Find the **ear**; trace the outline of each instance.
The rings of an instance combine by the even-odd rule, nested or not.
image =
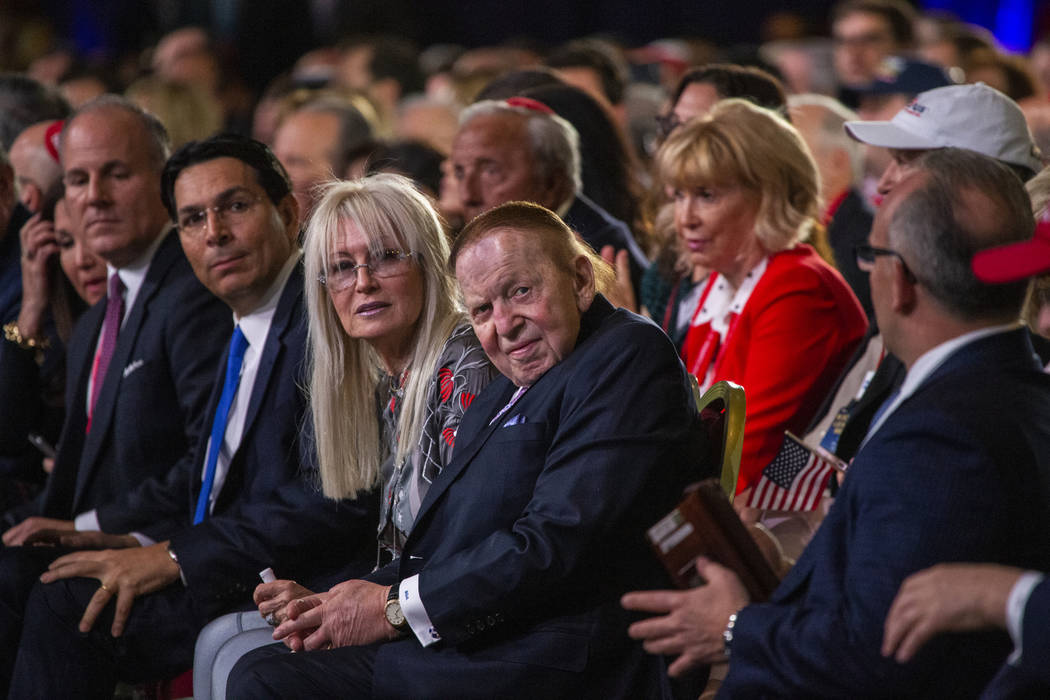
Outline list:
[[[35,183],[29,182],[22,186],[19,197],[23,205],[29,210],[34,213],[39,212],[41,206],[43,202],[43,193]]]
[[[586,311],[592,303],[596,292],[594,272],[591,260],[585,255],[580,254],[576,257],[573,263],[574,272],[573,277],[573,290],[578,309],[582,312]]]
[[[556,210],[575,195],[575,186],[571,178],[560,172],[552,172],[548,176],[545,182],[541,183],[543,190],[543,201],[539,203],[554,211]]]
[[[286,232],[291,240],[296,240],[299,234],[300,227],[298,203],[293,194],[289,193],[282,199],[277,208],[282,221],[284,223]]]
[[[918,295],[917,283],[904,265],[900,260],[893,259],[893,271],[891,283],[891,301],[893,310],[902,315],[909,315],[916,306]]]

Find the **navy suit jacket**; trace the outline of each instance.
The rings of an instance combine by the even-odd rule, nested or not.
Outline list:
[[[309,417],[307,401],[301,387],[305,385],[306,316],[304,312],[302,268],[297,266],[289,277],[276,308],[251,391],[242,437],[210,516],[197,526],[192,525],[211,430],[202,430],[195,450],[161,478],[147,480],[133,491],[97,509],[103,531],[115,533],[138,531],[158,540],[170,539],[197,610],[205,619],[250,600],[250,595],[259,582],[258,571],[271,566],[280,577],[306,580],[354,561],[360,565],[352,573],[360,575],[370,570],[375,551],[376,498],[371,493],[354,502],[334,502],[321,495],[312,444],[303,434]],[[210,429],[222,391],[228,344],[214,381],[204,423]]]
[[[640,292],[642,275],[649,264],[645,254],[635,240],[627,224],[615,218],[583,194],[579,192],[564,216],[565,222],[575,231],[599,254],[605,245],[612,245],[615,250],[627,249],[629,256],[632,285],[637,296]]]
[[[910,663],[901,665],[880,655],[883,623],[904,577],[939,562],[994,562],[1046,571],[1050,562],[1050,428],[1050,377],[1040,371],[1025,329],[979,339],[950,356],[885,422],[857,454],[828,517],[769,603],[748,606],[740,612],[734,630],[730,668],[720,696],[750,697],[970,697],[978,695],[1008,655],[1012,646],[1006,632],[985,632],[942,636],[929,643]]]
[[[1031,593],[1023,614],[1021,656],[1017,665],[1005,665],[981,696],[982,700],[1019,700],[1023,698],[1043,699],[1050,696],[1050,579],[1044,579]]]
[[[215,368],[232,327],[228,308],[199,283],[187,262],[176,233],[170,232],[155,253],[133,307],[129,309],[97,401],[91,432],[85,436],[87,392],[98,336],[105,313],[105,299],[84,313],[76,324],[68,348],[66,392],[66,415],[55,464],[37,514],[66,520],[129,492],[146,478],[163,475],[196,444]]]
[[[387,584],[420,573],[420,598],[443,641],[424,649],[414,637],[379,646],[373,673],[376,697],[456,697],[469,687],[501,696],[538,696],[559,691],[542,687],[543,668],[577,674],[579,692],[588,697],[658,697],[663,687],[662,663],[626,636],[627,617],[618,600],[628,590],[666,586],[667,580],[645,540],[645,530],[675,505],[685,484],[701,472],[702,437],[686,374],[669,339],[651,322],[612,306],[599,295],[583,317],[579,340],[573,352],[543,375],[503,417],[488,425],[517,389],[504,377],[497,378],[472,404],[460,426],[453,459],[429,488],[399,559],[372,577]]]

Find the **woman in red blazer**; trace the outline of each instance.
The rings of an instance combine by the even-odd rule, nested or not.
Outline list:
[[[785,429],[801,434],[867,328],[864,313],[842,276],[802,242],[819,216],[819,180],[813,158],[796,130],[778,114],[742,100],[721,100],[707,117],[695,120],[675,131],[656,156],[662,180],[674,189],[675,225],[683,251],[693,266],[712,270],[701,294],[683,346],[683,360],[704,389],[721,379],[740,383],[747,393],[745,432],[738,493],[755,484],[782,444]]]

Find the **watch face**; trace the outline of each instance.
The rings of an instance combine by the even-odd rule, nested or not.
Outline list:
[[[385,614],[388,621],[395,628],[400,629],[405,625],[406,621],[401,609],[398,599],[387,602],[385,609]]]

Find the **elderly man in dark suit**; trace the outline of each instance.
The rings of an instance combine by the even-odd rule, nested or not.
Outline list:
[[[234,311],[235,328],[206,413],[212,432],[200,436],[193,458],[178,463],[163,479],[149,480],[133,491],[96,509],[104,532],[57,536],[60,544],[118,549],[70,553],[54,561],[30,599],[12,687],[15,698],[39,692],[55,698],[70,694],[110,697],[116,680],[159,680],[189,668],[196,634],[207,620],[234,607],[247,605],[259,571],[270,566],[288,576],[307,578],[349,561],[368,562],[376,515],[368,497],[347,505],[325,500],[316,487],[309,444],[302,437],[307,404],[301,390],[306,331],[298,238],[298,208],[285,170],[265,145],[240,136],[222,135],[187,145],[170,159],[162,176],[164,202],[177,223],[184,251],[199,279]],[[55,668],[68,669],[64,677],[53,674]]]
[[[666,688],[662,665],[625,636],[627,619],[616,603],[623,590],[658,585],[665,579],[644,538],[644,531],[673,505],[686,481],[703,473],[698,417],[683,368],[669,340],[652,323],[612,306],[595,292],[593,259],[552,211],[520,202],[500,206],[471,222],[454,244],[452,259],[476,333],[491,361],[504,374],[473,402],[460,425],[454,458],[429,489],[400,558],[354,586],[289,604],[288,618],[275,632],[291,648],[310,652],[278,656],[279,646],[256,650],[241,660],[231,674],[228,691],[235,697],[591,697],[614,698],[660,697]]]
[[[729,657],[730,668],[721,693],[728,697],[960,697],[977,695],[1011,649],[1006,633],[968,633],[932,642],[908,664],[901,665],[881,655],[883,620],[903,579],[917,570],[945,561],[986,561],[1044,570],[1050,565],[1050,428],[1050,380],[1036,360],[1027,331],[1018,320],[1027,284],[980,284],[969,267],[974,251],[1031,237],[1033,222],[1021,180],[1001,164],[973,152],[945,148],[922,156],[914,173],[895,187],[878,213],[868,244],[857,253],[870,275],[874,308],[888,348],[907,366],[906,380],[880,411],[850,468],[833,508],[798,561],[767,604],[751,604],[733,573],[711,562],[699,567],[709,585],[687,592],[638,593],[624,598],[627,608],[668,613],[633,625],[630,632],[655,653],[681,654],[672,671]]]
[[[485,100],[470,106],[463,113],[450,158],[465,216],[468,220],[493,207],[511,201],[531,201],[555,211],[597,252],[607,247],[617,256],[617,266],[626,266],[636,293],[648,261],[625,223],[616,219],[581,193],[579,137],[573,126],[546,106],[534,100],[516,97],[507,101]]]

